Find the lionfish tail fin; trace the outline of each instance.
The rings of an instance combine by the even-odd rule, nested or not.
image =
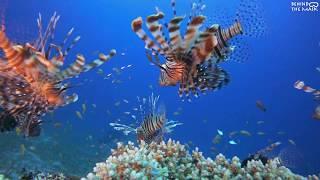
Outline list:
[[[222,30],[222,35],[224,39],[225,42],[226,40],[226,42],[238,35],[243,34],[243,31],[242,26],[239,20],[236,20],[229,28]]]

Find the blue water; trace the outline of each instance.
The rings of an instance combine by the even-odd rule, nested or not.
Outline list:
[[[83,54],[88,62],[98,56],[97,51],[107,53],[114,48],[119,53],[101,68],[107,74],[113,72],[112,68],[132,64],[131,68],[126,69],[116,78],[121,80],[120,84],[105,79],[94,70],[83,74],[72,82],[79,85],[69,91],[79,93],[79,101],[56,111],[53,116],[47,115],[42,136],[31,140],[10,136],[16,143],[12,141],[8,144],[1,143],[0,153],[3,147],[18,152],[20,143],[37,143],[37,147],[50,149],[54,143],[60,144],[48,154],[54,157],[61,152],[65,154],[62,159],[70,159],[74,164],[65,163],[62,170],[85,176],[98,161],[104,161],[109,152],[109,148],[114,146],[116,141],[135,141],[135,136],[127,137],[109,127],[109,123],[121,118],[123,123],[129,124],[134,121],[122,113],[131,110],[136,101],[136,96],[147,97],[153,93],[160,96],[160,102],[165,104],[169,119],[178,120],[184,123],[167,136],[185,143],[192,141],[192,147],[198,147],[208,156],[216,155],[211,152],[212,140],[220,128],[225,134],[221,142],[217,147],[218,151],[229,157],[236,155],[242,158],[276,141],[284,142],[279,149],[292,146],[287,139],[293,139],[298,153],[304,157],[296,161],[293,171],[304,175],[319,173],[320,165],[319,151],[320,122],[312,119],[311,116],[317,104],[309,94],[296,90],[293,86],[295,81],[302,80],[314,87],[319,85],[320,74],[314,69],[319,65],[320,39],[320,12],[292,12],[290,0],[259,2],[267,29],[265,35],[260,37],[243,37],[249,48],[250,57],[244,63],[228,62],[222,65],[231,75],[231,83],[221,90],[209,93],[191,102],[182,102],[177,93],[177,87],[159,87],[158,82],[159,69],[150,65],[145,55],[144,43],[132,32],[130,25],[133,19],[139,16],[145,17],[155,12],[154,7],[157,6],[166,13],[167,18],[172,17],[172,13],[169,0],[121,0],[72,1],[54,0],[44,2],[39,0],[20,1],[16,0],[1,0],[2,7],[5,11],[5,20],[9,37],[16,41],[33,41],[37,34],[36,19],[40,11],[45,23],[55,11],[61,16],[57,26],[56,39],[61,41],[71,27],[75,28],[74,34],[81,35],[81,40],[71,52],[67,61],[72,63],[77,53]],[[213,17],[224,8],[235,12],[238,1],[207,0],[204,14]],[[231,131],[248,130],[252,137],[236,136],[237,145],[228,145],[228,135]],[[177,0],[177,14],[188,14],[190,7],[189,1]],[[75,111],[80,111],[83,103],[87,104],[87,110],[82,121],[77,117]],[[256,100],[260,100],[265,104],[267,111],[262,113],[255,105]],[[77,171],[77,158],[85,167]],[[62,128],[53,128],[55,122],[62,122]],[[177,116],[172,114],[181,106],[181,114]],[[255,135],[259,131],[266,132],[264,136]],[[45,153],[39,150],[36,154],[43,157]],[[265,121],[265,124],[257,125],[257,121]],[[129,104],[123,103],[122,99],[127,99]],[[284,131],[284,135],[277,134],[278,131]],[[113,105],[120,100],[120,106]],[[108,144],[100,149],[101,144]],[[91,105],[96,103],[96,108]],[[22,161],[25,157],[19,157]],[[43,140],[49,138],[48,142]],[[107,110],[112,114],[108,115]]]

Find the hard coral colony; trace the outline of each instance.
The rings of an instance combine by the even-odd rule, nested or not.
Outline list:
[[[205,158],[197,148],[190,154],[185,146],[176,141],[169,139],[167,143],[163,142],[157,144],[153,142],[149,145],[143,142],[136,147],[131,141],[126,145],[118,143],[117,148],[111,151],[111,155],[107,158],[106,162],[97,163],[92,173],[90,173],[82,180],[111,179],[280,179],[294,179],[298,180],[306,178],[293,174],[290,170],[283,166],[282,167],[277,159],[270,160],[264,165],[260,160],[258,161],[253,160],[248,162],[246,166],[242,168],[240,160],[238,157],[234,157],[230,160],[226,159],[222,154],[217,155],[215,159]],[[309,176],[308,179],[318,180],[317,176]]]

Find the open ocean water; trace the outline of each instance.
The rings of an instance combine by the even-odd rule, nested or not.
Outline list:
[[[59,43],[63,41],[70,28],[75,28],[68,44],[78,35],[82,37],[70,51],[65,61],[66,65],[72,64],[76,59],[77,54],[82,54],[88,63],[98,58],[100,52],[108,54],[111,49],[115,49],[117,54],[101,66],[68,80],[70,84],[66,94],[78,93],[78,98],[76,102],[58,108],[42,117],[41,134],[35,137],[25,137],[18,126],[9,131],[0,133],[0,173],[17,180],[24,171],[60,172],[84,178],[90,172],[97,162],[103,162],[110,154],[110,150],[116,147],[117,142],[137,141],[137,136],[133,133],[126,134],[113,128],[109,123],[115,123],[138,126],[145,118],[139,106],[149,108],[148,102],[151,95],[159,96],[158,103],[160,111],[165,112],[166,118],[184,124],[175,126],[172,132],[163,134],[163,140],[174,139],[188,145],[190,149],[199,148],[205,156],[214,157],[220,152],[229,158],[237,155],[241,160],[277,141],[282,144],[264,155],[271,159],[277,157],[282,159],[282,163],[292,171],[303,176],[320,173],[319,139],[320,135],[320,110],[316,111],[319,101],[315,94],[320,86],[319,58],[320,48],[320,1],[271,0],[267,1],[257,0],[210,0],[194,1],[197,6],[195,12],[207,17],[203,27],[209,27],[215,23],[228,28],[238,17],[243,25],[244,34],[231,40],[229,45],[234,45],[234,51],[219,66],[229,74],[231,82],[216,91],[209,90],[197,98],[190,92],[190,98],[180,98],[178,94],[179,85],[171,86],[159,86],[159,67],[149,62],[146,53],[145,45],[131,29],[131,22],[140,15],[143,19],[160,9],[166,16],[160,23],[166,24],[174,16],[170,0],[97,0],[93,1],[53,0],[42,1],[38,0],[0,0],[0,10],[1,20],[7,36],[14,45],[29,43],[33,45],[39,37],[37,19],[40,12],[44,30],[55,11],[60,17],[55,27],[54,41]],[[176,14],[184,16],[186,22],[192,9],[192,0],[176,0]],[[0,101],[10,101],[3,98],[6,87],[1,79]],[[293,86],[298,80],[302,81],[308,86],[301,90]],[[183,34],[187,26],[185,22],[180,26]],[[5,53],[1,53],[1,60],[5,62]],[[152,37],[144,24],[143,29]],[[5,112],[3,103],[0,103],[1,110]]]

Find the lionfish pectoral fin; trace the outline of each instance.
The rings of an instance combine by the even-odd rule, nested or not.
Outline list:
[[[117,50],[113,49],[108,53],[110,54],[106,55],[102,53],[99,54],[99,59],[97,59],[92,62],[91,63],[84,66],[83,72],[86,72],[92,69],[100,66],[104,63],[108,61],[114,56],[116,55],[116,51]]]
[[[56,74],[57,80],[58,81],[60,81],[77,76],[78,75],[83,71],[85,63],[85,59],[83,55],[79,54],[78,54],[75,62],[72,64],[66,69]]]
[[[220,89],[225,86],[230,82],[230,75],[226,71],[221,68],[217,66],[216,66],[213,71],[208,71],[204,74],[203,75],[203,80],[205,80],[206,84],[206,88],[214,90],[216,90]]]
[[[5,57],[8,61],[9,64],[16,64],[14,63],[18,61],[17,59],[21,60],[19,59],[21,58],[16,58],[19,53],[19,51],[15,49],[11,42],[4,31],[0,31],[0,47],[4,53]]]

